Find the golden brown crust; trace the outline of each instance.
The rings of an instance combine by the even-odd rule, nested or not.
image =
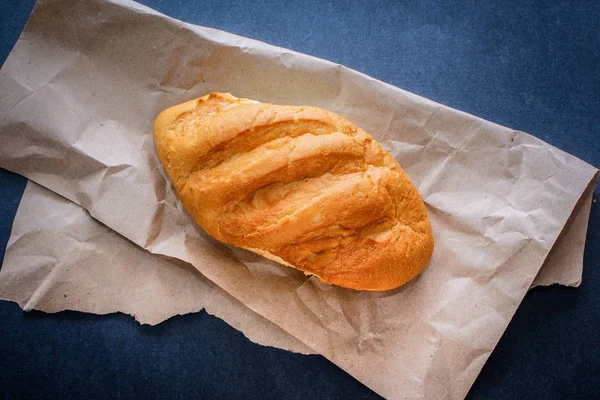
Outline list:
[[[433,252],[433,236],[425,207],[415,187],[392,156],[364,131],[334,113],[315,107],[282,106],[259,103],[221,93],[212,94],[168,108],[159,115],[154,124],[154,137],[158,154],[183,204],[201,227],[218,240],[248,249],[273,260],[315,275],[324,282],[358,290],[387,290],[400,286],[414,277],[425,267]]]

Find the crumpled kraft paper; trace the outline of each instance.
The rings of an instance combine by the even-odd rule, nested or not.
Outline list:
[[[253,342],[299,353],[312,354],[312,350],[280,328],[249,309],[206,278],[192,266],[179,260],[154,256],[93,219],[83,208],[32,182],[28,182],[16,215],[0,273],[0,299],[17,302],[26,311],[35,309],[51,313],[66,310],[73,310],[101,314],[120,312],[132,315],[140,323],[155,325],[173,316],[204,310],[244,333]]]
[[[184,24],[129,1],[41,1],[0,73],[0,94],[4,108],[0,118],[0,166],[20,173],[86,208],[95,218],[147,250],[189,262],[228,293],[326,357],[387,398],[463,398],[510,320],[584,191],[595,176],[597,169],[527,134],[505,128],[443,106],[335,64],[215,30]],[[357,292],[324,285],[295,271],[214,241],[193,223],[180,205],[157,160],[151,134],[153,119],[163,108],[214,91],[225,91],[241,96],[275,103],[323,106],[346,117],[385,144],[415,182],[428,207],[436,238],[436,249],[427,270],[405,287],[382,293]]]
[[[190,265],[177,260],[155,257],[96,221],[81,207],[32,182],[28,182],[16,215],[0,273],[0,298],[18,303],[25,310],[35,309],[47,312],[71,310],[100,314],[121,312],[132,315],[140,323],[153,325],[173,316],[203,310],[224,320],[256,343],[305,354],[315,353],[282,329],[255,313],[211,282]],[[534,284],[549,284],[574,285],[581,281],[583,247],[593,190],[591,184],[577,206],[535,280]]]

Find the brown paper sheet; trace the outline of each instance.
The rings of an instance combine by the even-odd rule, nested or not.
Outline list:
[[[152,255],[91,218],[83,208],[32,182],[28,182],[16,215],[0,273],[0,299],[13,301],[26,311],[34,309],[51,313],[66,310],[72,310],[100,314],[120,312],[132,315],[139,323],[155,325],[173,316],[204,310],[222,319],[254,342],[263,345],[276,347],[299,353],[312,354],[312,350],[274,324],[255,313],[207,279],[192,266],[181,261]]]
[[[222,32],[178,22],[129,1],[67,0],[39,2],[25,31],[0,72],[0,98],[4,108],[0,120],[0,166],[18,172],[86,208],[92,216],[148,251],[188,261],[225,291],[329,359],[387,398],[463,398],[507,325],[596,170],[585,163],[533,137],[451,109],[334,64]],[[151,136],[152,120],[163,108],[214,91],[227,91],[239,96],[277,103],[322,106],[349,118],[386,145],[417,185],[429,209],[436,238],[436,250],[427,270],[403,288],[383,293],[364,293],[326,286],[291,269],[274,264],[252,254],[217,243],[197,227],[179,204],[157,161]]]
[[[255,313],[211,282],[189,264],[154,256],[97,222],[81,207],[34,183],[28,182],[16,215],[0,273],[0,298],[18,303],[25,310],[35,309],[51,313],[66,310],[72,310],[100,314],[120,312],[132,315],[140,323],[154,325],[174,316],[203,310],[222,319],[256,343],[305,354],[315,353],[285,331]],[[579,244],[584,243],[593,186],[589,186],[535,280],[540,284],[547,282],[568,285],[580,282],[582,266],[582,249]]]

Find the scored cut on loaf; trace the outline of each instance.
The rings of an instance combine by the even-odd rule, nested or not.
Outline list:
[[[157,118],[154,125],[154,140],[159,157],[183,205],[202,228],[216,239],[254,252],[277,262],[316,276],[323,282],[357,290],[388,290],[404,284],[421,272],[432,255],[434,244],[430,222],[423,202],[416,188],[393,157],[368,134],[342,117],[321,108],[273,105],[235,97],[225,93],[213,93],[166,109]]]

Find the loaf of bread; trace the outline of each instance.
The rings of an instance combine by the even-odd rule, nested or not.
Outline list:
[[[254,252],[277,262],[316,276],[323,282],[359,290],[388,290],[402,285],[413,278],[425,267],[433,252],[433,234],[424,204],[417,190],[393,157],[366,132],[339,116],[322,108],[272,105],[235,97],[229,94],[212,93],[206,96],[165,109],[157,118],[154,125],[154,137],[158,155],[182,203],[198,224],[216,239]]]

